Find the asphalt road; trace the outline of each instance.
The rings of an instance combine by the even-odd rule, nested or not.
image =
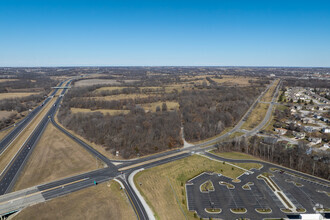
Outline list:
[[[15,128],[5,137],[0,141],[0,154],[4,153],[3,152],[8,146],[31,121],[40,111],[44,106],[46,104],[50,101],[52,96],[54,96],[58,90],[59,89],[55,89],[45,100],[42,104],[38,106],[30,112],[27,116],[14,126]],[[60,86],[64,83],[62,82],[58,85]]]
[[[40,122],[36,128],[8,165],[2,173],[0,177],[0,195],[10,192],[16,181],[29,156],[33,150],[36,144],[48,123],[49,121],[49,117],[53,116],[62,98],[63,97],[59,97],[54,104]],[[7,137],[15,137],[28,123],[30,121],[35,117],[32,117],[38,113],[51,98],[59,89],[55,89],[51,95],[39,106],[33,111],[33,115],[29,115],[27,120],[25,120],[16,127]],[[71,81],[67,82],[67,86],[68,85]],[[64,84],[62,82],[60,85]],[[65,92],[63,90],[62,94]]]
[[[238,130],[243,123],[247,115],[254,109],[251,107],[243,118],[235,127],[231,132],[217,138],[208,142],[183,149],[174,150],[142,158],[127,161],[117,160],[109,160],[93,148],[68,132],[60,126],[56,124],[53,118],[55,112],[58,107],[62,97],[58,97],[55,107],[50,110],[49,115],[55,126],[78,143],[92,154],[106,163],[109,167],[56,181],[46,184],[41,185],[37,187],[45,200],[50,199],[82,189],[94,185],[95,182],[100,183],[115,178],[119,179],[122,183],[133,207],[139,219],[148,219],[146,212],[139,199],[127,180],[128,176],[135,170],[142,168],[149,168],[187,157],[194,152],[205,152],[206,155],[215,159],[218,159],[230,162],[245,162],[250,163],[256,161],[246,160],[233,160],[222,158],[206,152],[205,151],[214,147],[213,145],[205,147],[228,136]],[[265,169],[272,167],[277,167],[283,170],[289,171],[328,184],[328,181],[317,178],[275,165],[264,162],[257,161],[257,162],[263,164]],[[271,102],[267,113],[261,125],[246,134],[247,135],[252,135],[264,126],[264,125],[269,119],[276,95],[274,95],[273,101]],[[135,163],[136,167],[119,172],[118,169],[134,165]],[[40,130],[37,136],[31,144],[34,146],[42,131]],[[115,167],[112,162],[121,162],[122,164]],[[171,155],[179,152],[182,151],[186,151],[182,154],[172,156]],[[26,159],[30,149],[27,149],[24,154]],[[259,102],[262,96],[259,96],[255,103]],[[151,160],[160,159],[150,163],[146,163]],[[18,162],[18,166],[22,166],[23,162]],[[47,126],[44,123],[40,128]],[[17,172],[19,168],[16,168],[16,174]],[[61,93],[64,94],[66,89]],[[45,123],[48,123],[48,115],[47,120]],[[4,192],[8,191],[8,187]],[[6,210],[10,212],[14,210]],[[167,158],[160,158],[165,156]],[[278,92],[278,87],[276,91]]]

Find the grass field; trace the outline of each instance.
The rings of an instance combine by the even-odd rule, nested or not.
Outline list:
[[[252,77],[238,76],[226,75],[222,75],[223,78],[221,79],[216,78],[212,78],[212,80],[219,84],[232,85],[246,86],[250,85],[249,79],[250,80],[254,80],[256,79]]]
[[[80,108],[71,108],[69,109],[73,112],[71,113],[87,113],[96,112],[100,112],[105,115],[107,114],[112,115],[127,114],[131,111],[129,110],[119,110],[105,109],[101,109],[95,110]]]
[[[13,219],[17,220],[24,219],[71,219],[69,220],[82,219],[136,219],[135,214],[123,190],[120,190],[120,185],[114,181],[110,181],[110,187],[108,187],[109,182],[101,184],[77,191],[65,196],[56,198],[49,201],[31,206],[24,209],[16,215]]]
[[[52,106],[55,103],[56,99],[51,99],[47,104],[30,123],[15,140],[11,144],[3,153],[0,157],[0,173],[4,170],[7,165],[18,151],[23,144],[26,140],[32,133],[33,131]]]
[[[99,100],[105,100],[109,101],[116,100],[133,99],[142,98],[146,98],[150,96],[154,96],[156,95],[140,94],[118,94],[120,95],[115,95],[99,97],[91,97],[96,99]]]
[[[201,156],[194,155],[189,157],[166,164],[142,171],[135,176],[134,180],[139,190],[155,213],[157,219],[184,219],[185,217],[180,208],[180,205],[189,219],[194,219],[193,212],[189,212],[187,209],[185,186],[186,181],[205,171],[210,172],[217,172],[234,179],[243,173],[244,171],[235,167],[233,170],[233,166],[219,162],[211,160]]]
[[[77,81],[75,84],[75,86],[88,86],[104,84],[113,85],[120,85],[121,83],[116,80],[110,79],[85,79],[83,80]],[[126,83],[134,82],[137,80],[122,80]]]
[[[261,101],[266,102],[271,102],[273,97],[273,94],[279,82],[279,80],[278,78],[275,82],[264,95],[261,99]]]
[[[94,92],[106,91],[110,91],[119,90],[120,91],[125,88],[129,88],[129,87],[113,86],[111,87],[102,87],[98,89],[97,88]],[[141,91],[145,89],[160,89],[163,87],[139,87],[139,88]]]
[[[28,96],[33,95],[40,94],[36,92],[18,92],[16,93],[0,93],[0,100],[11,98],[19,98]]]
[[[52,124],[48,124],[46,129],[36,146],[27,163],[22,171],[20,176],[14,187],[14,190],[18,190],[23,189],[58,179],[63,178],[103,167],[102,163],[96,159],[83,148],[56,128]]]
[[[269,104],[263,103],[258,103],[256,107],[254,108],[246,121],[242,126],[241,128],[243,129],[250,130],[257,126],[257,125],[261,123],[265,116],[269,106]]]
[[[0,83],[7,82],[17,81],[19,79],[0,79]]]
[[[146,112],[147,111],[156,112],[157,105],[158,106],[159,106],[161,110],[163,102],[154,102],[152,103],[143,104],[142,106]],[[179,103],[177,102],[167,101],[165,102],[167,106],[168,111],[169,110],[172,110],[179,109]]]
[[[13,114],[18,113],[15,111],[0,111],[0,119],[9,117],[12,113]]]
[[[218,152],[215,150],[210,152],[214,154],[215,154],[221,157],[232,159],[245,159],[256,160],[260,160],[259,158],[255,157],[254,157],[251,155],[239,152],[233,152],[235,151],[227,152]]]

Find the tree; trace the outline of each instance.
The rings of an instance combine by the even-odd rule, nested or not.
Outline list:
[[[165,102],[162,104],[162,110],[163,112],[167,111],[167,106]]]

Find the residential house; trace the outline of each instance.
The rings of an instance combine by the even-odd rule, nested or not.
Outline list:
[[[330,133],[330,128],[322,128],[321,132],[322,131],[324,133]]]
[[[281,135],[283,135],[288,131],[286,129],[282,128],[275,128],[275,132],[276,132]]]
[[[321,138],[313,137],[309,137],[308,140],[314,144],[318,144],[322,142],[322,139]]]
[[[305,133],[303,132],[295,132],[294,130],[293,135],[294,135],[296,139],[301,139],[305,138]]]
[[[315,131],[316,130],[312,127],[310,126],[306,126],[302,128],[304,129],[303,130],[306,132],[311,133]]]

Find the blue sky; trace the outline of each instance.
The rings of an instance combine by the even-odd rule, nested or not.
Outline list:
[[[117,0],[113,1],[84,1],[56,0],[52,1],[44,0],[37,1],[31,0],[18,1],[12,0],[0,0],[0,66],[63,66],[86,65],[208,65],[233,66],[330,66],[330,1],[279,0],[247,1],[224,0],[182,1],[178,0],[168,1],[155,0],[151,1],[138,0],[134,1]]]

